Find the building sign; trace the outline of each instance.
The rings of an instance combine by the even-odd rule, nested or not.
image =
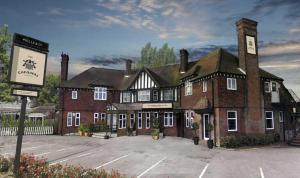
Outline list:
[[[13,89],[12,92],[13,95],[20,96],[36,97],[38,96],[38,92],[37,91],[33,91],[20,89]]]
[[[255,38],[251,36],[246,36],[247,49],[247,53],[252,54],[256,54],[256,53]]]
[[[158,108],[161,109],[165,109],[172,108],[172,103],[144,103],[142,106],[143,109],[154,109]]]
[[[9,81],[14,84],[28,85],[37,86],[43,86],[44,82],[45,75],[45,71],[47,60],[48,44],[35,39],[18,34],[15,34],[13,43],[9,76]]]

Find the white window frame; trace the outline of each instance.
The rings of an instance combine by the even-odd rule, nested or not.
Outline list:
[[[138,129],[142,129],[142,112],[138,112]]]
[[[277,92],[278,91],[277,86],[277,82],[273,81],[271,83],[270,81],[271,88],[271,92]],[[275,90],[273,90],[273,83],[275,86]]]
[[[185,112],[186,124],[186,128],[192,128],[192,124],[194,119],[194,113],[195,115],[194,111],[190,110],[188,110]]]
[[[80,114],[81,113],[77,112],[75,114],[75,126],[80,126]]]
[[[123,92],[122,95],[122,103],[130,103],[131,101],[131,92],[127,91],[129,92]],[[129,94],[129,98],[124,98],[126,97],[124,96],[128,97]],[[123,99],[130,99],[125,101],[126,100]]]
[[[264,82],[264,89],[266,93],[270,93],[271,92],[271,86],[269,81]],[[266,88],[266,83],[269,86]],[[267,89],[267,90],[266,90]]]
[[[173,112],[164,112],[164,127],[173,127],[174,121],[173,117],[174,118]]]
[[[187,96],[192,95],[193,91],[193,83],[189,81],[186,81],[185,84],[185,96]]]
[[[150,101],[151,99],[151,91],[149,90],[139,90],[137,96],[138,94],[137,98],[138,96],[138,101],[140,102],[143,101],[141,102],[146,101]],[[147,96],[146,94],[147,92]],[[144,92],[146,93],[143,93]],[[144,97],[146,98],[143,98]]]
[[[265,126],[266,130],[270,130],[274,129],[274,115],[273,111],[265,111]],[[267,127],[267,120],[272,120],[272,127],[270,128]],[[266,117],[268,112],[272,113],[272,117],[270,118],[268,118]]]
[[[105,121],[106,119],[106,113],[101,113],[100,116],[101,121]]]
[[[279,121],[280,123],[284,122],[284,112],[283,111],[279,111]]]
[[[155,118],[158,118],[158,112],[155,112],[153,113]]]
[[[227,90],[237,90],[237,82],[236,78],[227,78]]]
[[[205,134],[205,128],[208,127],[204,124],[206,124],[205,121],[206,117],[205,119],[206,115],[208,119],[208,124],[210,124],[210,114],[203,114],[203,136],[204,140],[209,140],[209,137],[206,137]]]
[[[146,129],[149,129],[151,125],[150,118],[150,112],[147,112],[146,115]],[[148,124],[149,122],[149,126]]]
[[[72,97],[72,99],[76,100],[77,98],[78,100],[78,95],[77,91],[72,91],[72,95],[71,93]]]
[[[237,119],[238,115],[237,117],[237,111],[232,110],[228,110],[230,111],[227,111],[227,123],[228,131],[237,131],[238,130]],[[235,129],[229,129],[229,120],[235,120]],[[234,112],[235,114],[235,118],[230,118],[228,117],[229,113],[230,112]]]
[[[153,101],[159,101],[159,94],[158,90],[154,90],[153,93]],[[156,99],[155,97],[156,95]],[[155,95],[155,93],[156,93],[156,94]]]
[[[94,124],[97,123],[97,122],[99,118],[99,113],[94,113]],[[96,122],[96,120],[97,120],[97,121]]]
[[[123,129],[126,128],[126,114],[119,114],[119,129]]]
[[[133,128],[135,120],[135,115],[136,114],[132,113],[130,115],[130,128]],[[133,116],[133,117],[132,118],[132,116]],[[132,121],[133,121],[133,122],[132,123]]]
[[[167,89],[162,91],[163,93],[163,100],[166,101],[173,101],[174,99],[174,94],[173,89]],[[166,93],[171,94],[172,97],[170,98],[166,98]]]
[[[203,92],[207,92],[207,80],[204,80],[202,83],[202,90]]]
[[[72,126],[72,122],[73,118],[72,112],[68,112],[67,115],[67,127],[71,127]]]
[[[95,87],[94,90],[94,100],[107,100],[107,88],[105,87]]]

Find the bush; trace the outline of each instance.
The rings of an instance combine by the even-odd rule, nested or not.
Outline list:
[[[8,172],[9,170],[10,168],[11,170],[12,165],[10,160],[2,156],[0,156],[0,172]]]
[[[222,137],[220,141],[220,146],[222,147],[231,148],[235,148],[243,146],[249,146],[262,145],[266,145],[274,143],[279,141],[277,134],[256,134],[254,135],[250,135],[236,136],[232,136]]]

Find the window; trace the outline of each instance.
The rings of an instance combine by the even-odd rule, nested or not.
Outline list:
[[[276,82],[272,82],[272,92],[276,92],[277,91]]]
[[[129,103],[131,100],[131,93],[129,92],[123,92],[123,99],[122,99],[124,103]]]
[[[106,118],[106,113],[101,113],[101,119],[103,122]]]
[[[203,87],[202,85],[203,89],[202,87],[203,91],[203,92],[207,92],[207,81],[203,81],[202,84],[203,82]]]
[[[130,128],[133,128],[134,127],[134,123],[135,115],[133,112],[131,115],[130,113]]]
[[[94,113],[94,123],[97,123],[99,118],[99,113]]]
[[[126,128],[126,114],[119,114],[119,129],[121,129]]]
[[[209,127],[210,122],[210,118],[209,114],[203,114],[203,129],[204,127],[203,132],[203,136],[204,140],[208,140],[209,138],[210,133],[209,129],[208,125]]]
[[[142,113],[138,113],[138,128],[141,129],[142,127]]]
[[[280,111],[279,114],[279,122],[284,122],[284,116],[283,111]]]
[[[79,126],[80,124],[80,113],[76,113],[75,116],[75,126]]]
[[[94,94],[94,100],[106,100],[107,98],[107,88],[101,87],[95,87]]]
[[[266,93],[270,93],[271,92],[270,87],[270,82],[264,82],[264,89]]]
[[[165,90],[163,91],[164,95],[163,93],[164,101],[172,101],[173,99],[173,90],[171,89],[167,89],[169,90]]]
[[[153,101],[158,101],[159,94],[157,90],[154,90],[153,93]]]
[[[236,79],[234,78],[227,78],[227,89],[230,90],[237,90],[237,88]]]
[[[186,111],[185,116],[186,120],[185,118],[186,122],[186,126],[187,128],[192,127],[192,125],[194,117],[194,111]]]
[[[237,131],[237,111],[227,111],[228,128],[228,131]]]
[[[164,126],[167,127],[173,127],[173,112],[165,112],[164,115]]]
[[[154,117],[157,118],[158,118],[158,112],[154,112]]]
[[[72,91],[72,99],[77,99],[77,91]]]
[[[149,129],[150,127],[150,114],[148,111],[146,114],[146,128]]]
[[[67,115],[67,127],[73,126],[72,125],[72,119],[73,121],[72,116],[72,112],[68,112]]]
[[[188,81],[186,81],[185,84],[185,96],[192,95],[192,83]]]
[[[138,101],[150,101],[150,90],[140,90],[142,91],[138,91]]]
[[[266,129],[274,129],[274,122],[273,115],[273,111],[266,111],[265,113],[266,125]]]

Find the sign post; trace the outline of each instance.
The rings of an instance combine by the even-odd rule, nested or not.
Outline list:
[[[24,124],[26,112],[27,97],[37,97],[39,88],[44,85],[47,57],[49,45],[46,43],[39,40],[16,33],[14,35],[12,48],[11,52],[9,72],[8,81],[13,85],[12,89],[11,94],[17,96],[21,96],[22,103],[21,108],[20,118],[18,128],[17,141],[14,164],[14,173],[16,177],[19,177],[20,159],[21,154],[22,142],[24,131]]]

